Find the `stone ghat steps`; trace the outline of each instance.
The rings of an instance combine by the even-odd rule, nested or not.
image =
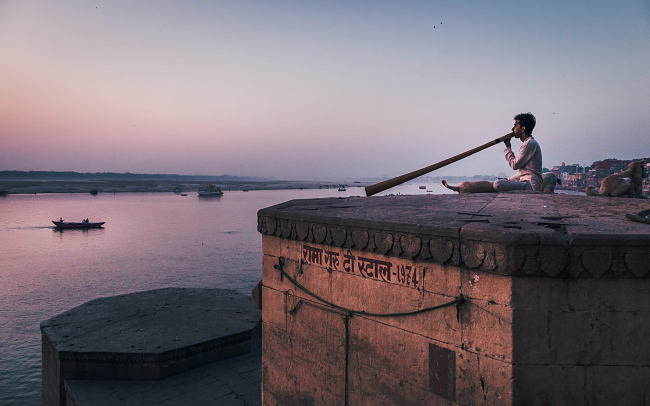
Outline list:
[[[249,353],[253,331],[261,319],[261,314],[250,297],[229,290],[167,288],[92,300],[41,323],[43,347],[43,402],[47,405],[66,404],[66,389],[84,392],[83,388],[103,386],[97,382],[93,384],[88,380],[105,382],[104,387],[111,387],[110,381],[156,381],[189,371],[212,362]],[[137,382],[121,386],[130,387],[145,386],[156,387],[155,383]]]

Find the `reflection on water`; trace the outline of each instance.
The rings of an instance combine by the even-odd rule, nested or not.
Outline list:
[[[335,189],[226,192],[221,197],[198,199],[193,193],[186,197],[169,193],[100,194],[96,196],[76,194],[11,195],[0,200],[0,335],[0,404],[40,404],[41,356],[39,323],[55,315],[94,298],[164,287],[218,287],[235,289],[247,295],[261,277],[261,237],[257,231],[256,210],[291,199],[339,196],[364,196],[363,188],[348,188],[346,192],[339,192]],[[92,221],[106,221],[104,229],[72,230],[57,231],[50,221],[61,217],[75,222],[87,217]],[[392,189],[386,193],[425,194],[415,184]],[[449,192],[436,184],[433,191],[440,193]]]

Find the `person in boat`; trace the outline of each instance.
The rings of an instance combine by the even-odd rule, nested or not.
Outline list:
[[[539,144],[532,136],[532,132],[536,124],[536,119],[531,112],[518,114],[514,118],[514,124],[512,131],[515,137],[522,141],[522,143],[516,156],[511,147],[510,139],[506,139],[503,143],[507,146],[504,152],[505,158],[511,168],[518,171],[516,174],[508,179],[499,179],[493,182],[494,191],[499,192],[517,190],[529,190],[540,192],[543,190],[542,172],[542,152]]]
[[[60,216],[59,222],[63,222],[62,216],[61,218]]]

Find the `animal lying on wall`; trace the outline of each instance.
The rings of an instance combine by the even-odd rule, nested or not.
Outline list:
[[[488,181],[468,181],[462,182],[456,186],[450,185],[443,178],[442,184],[449,189],[462,193],[496,193],[492,182]],[[543,193],[554,193],[555,185],[562,183],[552,172],[547,172],[542,174],[543,184]]]
[[[619,173],[608,176],[602,180],[599,192],[596,192],[593,187],[589,186],[585,191],[587,195],[598,196],[603,196],[622,197],[620,196],[643,198],[642,189],[642,184],[643,180],[647,175],[645,168],[645,160],[634,161],[628,164],[627,169]]]
[[[465,181],[458,184],[457,186],[449,185],[445,179],[440,182],[447,188],[460,193],[495,193],[493,182],[485,181]]]

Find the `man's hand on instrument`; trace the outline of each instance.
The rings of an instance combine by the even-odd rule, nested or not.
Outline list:
[[[511,141],[510,143],[511,138],[515,135],[512,132],[502,137],[501,138],[506,146],[506,147],[511,148]]]

